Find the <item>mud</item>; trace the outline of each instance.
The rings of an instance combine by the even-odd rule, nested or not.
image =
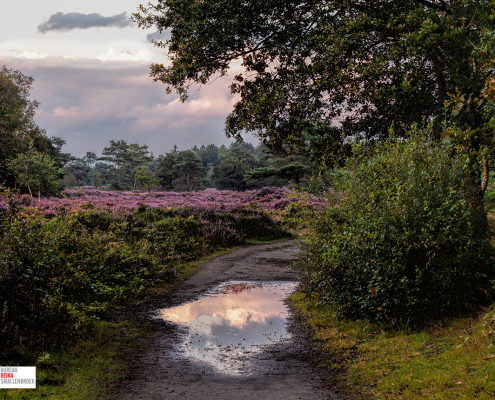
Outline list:
[[[175,307],[198,298],[219,284],[231,281],[269,282],[274,281],[296,281],[297,275],[291,268],[292,262],[297,260],[298,246],[293,240],[269,245],[250,245],[210,261],[198,272],[180,285],[171,293],[155,297],[143,305],[128,310],[126,314],[151,327],[154,333],[137,345],[134,353],[129,355],[127,361],[133,370],[129,378],[121,382],[114,392],[116,399],[208,399],[222,400],[243,399],[267,400],[290,399],[341,399],[335,392],[327,388],[319,374],[309,365],[311,356],[307,347],[307,338],[294,318],[290,318],[286,327],[290,334],[273,343],[268,342],[258,351],[248,354],[241,351],[232,352],[231,359],[239,364],[246,362],[246,373],[230,373],[180,354],[178,350],[184,341],[188,328],[156,317],[160,309]]]

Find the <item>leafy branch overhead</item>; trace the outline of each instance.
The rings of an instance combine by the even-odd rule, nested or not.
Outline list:
[[[226,131],[229,136],[240,138],[243,132],[254,132],[270,146],[279,146],[286,141],[303,138],[316,126],[331,136],[337,119],[341,137],[360,135],[373,140],[385,138],[391,126],[396,134],[405,135],[404,127],[441,114],[449,94],[458,90],[467,96],[479,97],[489,73],[479,68],[479,60],[475,52],[480,43],[483,32],[494,28],[494,3],[488,0],[471,1],[385,0],[372,1],[332,0],[321,2],[310,0],[286,0],[248,1],[220,0],[199,2],[194,0],[160,0],[154,5],[143,6],[132,17],[139,27],[170,31],[170,39],[154,42],[157,47],[168,48],[171,65],[152,64],[151,77],[167,85],[169,91],[175,89],[184,102],[187,98],[188,91],[192,84],[205,84],[213,78],[227,74],[233,60],[241,59],[244,71],[233,78],[230,90],[241,97],[226,120]],[[459,124],[468,123],[474,129],[482,120],[478,111],[473,110],[468,121],[459,120]]]

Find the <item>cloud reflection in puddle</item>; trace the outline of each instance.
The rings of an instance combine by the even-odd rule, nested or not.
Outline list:
[[[187,327],[187,332],[177,350],[187,358],[206,363],[218,371],[231,375],[248,374],[249,358],[254,354],[260,352],[263,346],[281,341],[289,336],[285,328],[285,323],[288,312],[287,308],[283,301],[297,286],[297,282],[247,282],[231,281],[219,285],[205,296],[195,301],[187,303],[177,307],[158,310],[158,317]],[[243,289],[238,291],[234,290],[236,286]]]

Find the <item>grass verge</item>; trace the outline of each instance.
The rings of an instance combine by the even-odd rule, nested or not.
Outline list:
[[[430,326],[420,331],[386,331],[378,326],[369,324],[365,321],[342,321],[335,318],[330,308],[319,305],[317,297],[309,297],[297,291],[290,299],[297,314],[303,318],[312,329],[315,362],[321,369],[334,371],[335,384],[354,398],[373,399],[495,399],[495,347],[489,347],[490,340],[482,334],[483,327],[482,314],[472,318],[464,317],[450,320]]]
[[[255,245],[270,244],[277,243],[293,239],[295,238],[295,236],[293,237],[287,237],[276,239],[270,240],[266,240],[250,239],[246,240],[247,245],[248,244]]]
[[[127,353],[131,351],[141,337],[151,334],[148,329],[132,321],[121,321],[117,322],[101,322],[97,324],[94,331],[90,337],[80,341],[69,348],[63,349],[57,352],[41,354],[37,366],[37,389],[0,389],[0,400],[51,399],[89,400],[107,398],[112,398],[110,391],[114,386],[115,382],[125,377],[128,373],[128,368],[124,360]],[[171,291],[178,284],[194,274],[207,262],[211,259],[235,251],[239,246],[226,249],[221,249],[198,260],[184,264],[174,280],[148,289],[146,297],[143,301],[152,296]]]

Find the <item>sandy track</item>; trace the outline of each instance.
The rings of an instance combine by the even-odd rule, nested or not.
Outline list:
[[[134,353],[129,355],[128,361],[132,367],[133,372],[130,378],[120,383],[115,392],[115,399],[198,399],[230,400],[235,399],[273,400],[312,399],[338,399],[337,395],[325,388],[321,380],[306,361],[305,339],[294,326],[292,338],[268,347],[251,360],[254,373],[247,376],[229,376],[216,372],[207,366],[177,356],[173,348],[181,340],[180,329],[176,325],[159,320],[150,321],[156,333],[143,341]],[[293,240],[269,245],[250,245],[211,260],[201,270],[178,286],[172,293],[157,297],[131,311],[138,320],[148,321],[154,310],[159,308],[172,307],[196,298],[221,282],[233,280],[268,281],[288,281],[297,279],[297,274],[291,270],[291,263],[297,259],[298,246]]]

